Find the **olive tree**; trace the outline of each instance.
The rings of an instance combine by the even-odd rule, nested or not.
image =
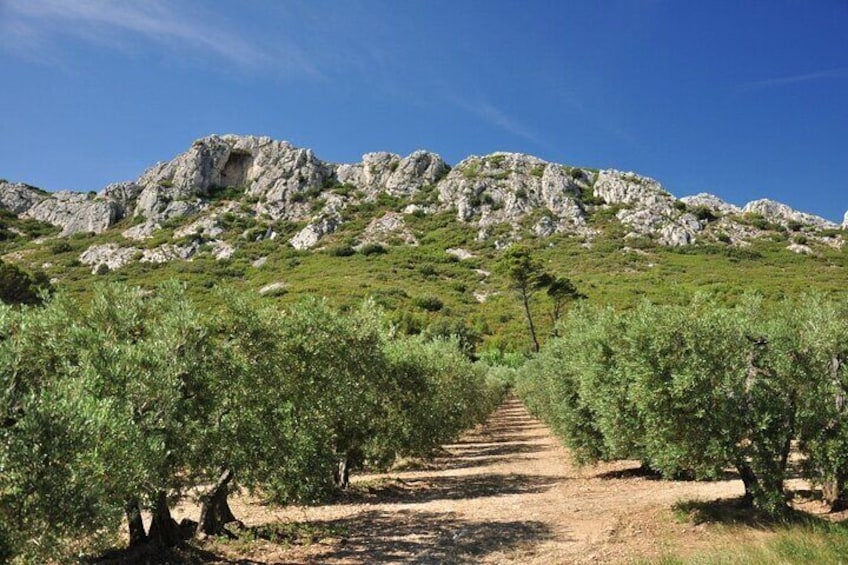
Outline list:
[[[836,511],[848,508],[848,493],[845,486],[848,481],[848,369],[848,303],[829,301],[818,295],[803,297],[791,310],[798,321],[798,360],[804,362],[804,378],[800,380],[798,399],[798,421],[800,449],[806,456],[804,463],[807,476],[822,487],[823,498]]]

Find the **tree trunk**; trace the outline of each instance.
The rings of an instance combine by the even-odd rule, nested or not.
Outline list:
[[[522,296],[523,304],[528,323],[529,330],[530,334],[533,344],[534,352],[538,353],[540,349],[540,346],[536,335],[535,326],[533,322],[531,311],[530,312],[529,296],[527,292],[522,292]]]
[[[829,478],[822,483],[822,495],[824,500],[830,507],[832,512],[837,512],[848,509],[848,497],[845,488],[845,481],[843,477]]]
[[[742,481],[743,481],[745,492],[743,500],[745,506],[753,506],[757,489],[757,478],[748,464],[743,461],[739,461],[736,466]]]
[[[349,485],[350,461],[349,457],[346,455],[338,461],[336,469],[334,469],[334,482],[337,487],[343,489],[347,489]]]
[[[171,516],[167,500],[167,496],[165,490],[159,490],[156,495],[152,510],[152,519],[148,537],[149,541],[154,544],[161,547],[172,547],[178,545],[181,540],[181,532],[178,524]]]
[[[146,543],[148,539],[145,531],[141,513],[139,501],[136,497],[125,503],[125,512],[128,524],[129,538],[129,547],[135,547]]]
[[[226,524],[238,521],[233,514],[228,504],[228,486],[234,476],[230,469],[225,469],[216,483],[202,499],[201,511],[196,535],[232,535],[223,528]]]

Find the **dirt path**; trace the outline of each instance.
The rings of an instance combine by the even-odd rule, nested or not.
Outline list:
[[[232,506],[236,515],[251,526],[278,522],[307,522],[334,535],[311,544],[283,547],[267,542],[224,544],[214,552],[243,563],[442,563],[465,562],[504,563],[589,563],[626,561],[636,557],[655,557],[671,550],[678,554],[715,542],[716,532],[675,520],[671,506],[679,500],[710,500],[743,494],[739,480],[708,483],[658,481],[638,475],[635,462],[620,462],[581,469],[572,465],[567,454],[545,426],[531,418],[519,400],[509,399],[486,424],[466,435],[459,443],[445,446],[447,454],[420,469],[357,477],[353,494],[327,506],[272,508],[237,498]]]

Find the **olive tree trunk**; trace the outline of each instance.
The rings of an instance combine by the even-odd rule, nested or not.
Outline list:
[[[140,506],[138,498],[134,498],[126,502],[124,507],[128,525],[129,539],[129,546],[134,547],[147,543],[148,539],[143,523]]]
[[[168,504],[166,492],[163,490],[157,491],[152,510],[152,519],[148,537],[150,542],[161,547],[172,547],[178,545],[182,538],[180,528],[176,521],[171,516]]]
[[[224,535],[231,536],[231,533],[226,531],[224,526],[229,523],[238,521],[233,514],[228,504],[229,484],[233,478],[233,471],[227,468],[222,473],[215,484],[207,494],[203,496],[200,516],[196,536],[211,535]]]

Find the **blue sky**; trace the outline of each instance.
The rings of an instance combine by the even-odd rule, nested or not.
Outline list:
[[[194,139],[212,133],[260,134],[312,148],[320,158],[338,162],[357,162],[363,152],[385,150],[406,154],[420,147],[435,151],[453,165],[468,155],[504,150],[528,153],[566,164],[633,170],[658,179],[677,197],[707,190],[735,204],[766,196],[840,222],[848,203],[848,0],[674,1],[511,1],[203,0],[0,0],[0,177],[51,189],[95,190],[110,182],[136,178],[147,166],[185,151]]]

